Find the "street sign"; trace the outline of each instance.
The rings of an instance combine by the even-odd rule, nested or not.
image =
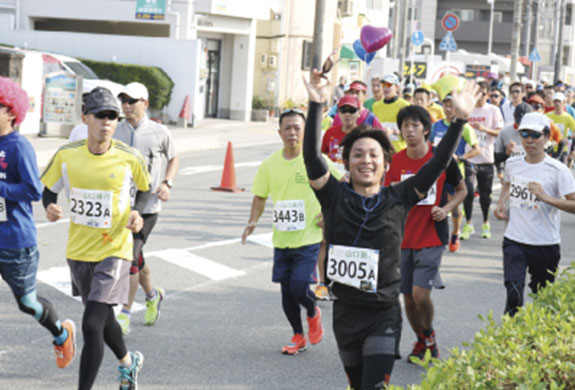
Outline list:
[[[485,78],[487,79],[489,74],[491,70],[491,66],[489,65],[466,65],[464,77],[474,79],[481,77]]]
[[[539,54],[537,49],[535,48],[534,47],[532,51],[530,54],[528,59],[532,62],[540,62],[541,60],[541,58]]]
[[[451,32],[452,31],[448,31],[443,39],[440,44],[439,49],[443,51],[456,51],[457,49],[457,45],[455,41]]]
[[[443,17],[441,22],[442,26],[446,31],[450,32],[454,31],[459,28],[460,21],[458,16],[452,13],[448,13]]]
[[[157,20],[164,20],[166,12],[166,0],[136,0],[136,19]]]
[[[404,65],[404,69],[403,76],[406,77],[410,75],[414,75],[412,76],[419,79],[426,79],[427,75],[427,63],[425,62],[414,62],[413,66],[407,63]]]
[[[420,46],[423,44],[424,40],[424,35],[423,31],[419,30],[412,32],[411,40],[413,45],[416,46]]]

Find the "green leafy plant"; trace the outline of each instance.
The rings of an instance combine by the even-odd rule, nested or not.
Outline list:
[[[269,105],[268,107],[266,100],[260,97],[261,96],[254,95],[252,99],[252,109],[268,109]]]
[[[496,322],[491,311],[486,318],[480,315],[480,319],[485,322],[485,328],[477,333],[472,343],[464,345],[465,349],[453,348],[449,358],[445,360],[434,359],[427,355],[423,361],[418,363],[427,370],[421,385],[412,385],[407,389],[416,390],[469,390],[473,389],[490,390],[575,390],[575,262],[570,267],[561,273],[556,282],[549,284],[533,297],[533,302],[526,304],[514,317],[504,316],[500,324]],[[390,389],[398,390],[403,388],[391,385]]]
[[[89,66],[101,78],[117,82],[125,85],[131,82],[139,82],[147,86],[149,94],[149,103],[151,108],[160,109],[169,104],[174,83],[170,77],[159,67],[103,62],[84,59],[80,60]]]

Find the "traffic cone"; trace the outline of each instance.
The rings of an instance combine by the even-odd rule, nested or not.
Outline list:
[[[223,171],[221,182],[221,185],[218,187],[211,187],[211,189],[215,191],[236,192],[241,192],[245,189],[236,187],[236,181],[234,161],[232,146],[231,142],[228,142]]]
[[[190,119],[190,102],[189,95],[187,95],[179,116],[178,122],[178,126],[183,127],[187,127],[188,122]]]

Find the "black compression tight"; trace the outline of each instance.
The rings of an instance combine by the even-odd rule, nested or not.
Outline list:
[[[112,306],[107,304],[91,301],[87,301],[82,322],[82,328],[84,339],[84,346],[82,352],[80,367],[79,386],[79,390],[87,390],[91,389],[96,377],[103,358],[104,350],[104,343],[110,347],[118,360],[126,356],[127,350],[123,338],[121,328],[116,320]]]
[[[379,354],[377,355],[372,355],[364,356],[362,365],[351,367],[344,367],[349,380],[350,386],[352,390],[383,390],[387,388],[396,356]]]
[[[286,282],[281,282],[282,302],[284,312],[294,332],[303,334],[303,329],[300,312],[301,311],[300,306],[301,304],[306,310],[308,318],[315,316],[315,296],[309,287],[309,282],[295,280],[291,280]]]

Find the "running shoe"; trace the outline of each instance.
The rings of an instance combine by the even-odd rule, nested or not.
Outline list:
[[[298,333],[293,336],[290,342],[286,345],[282,347],[282,353],[289,355],[295,355],[302,351],[306,350],[307,346],[306,340],[303,334]]]
[[[62,327],[68,332],[68,336],[62,345],[54,344],[54,349],[56,357],[57,366],[60,368],[64,368],[68,366],[73,360],[75,356],[76,352],[75,335],[75,323],[71,320],[67,319],[62,322]]]
[[[120,381],[120,390],[137,390],[137,376],[143,365],[144,357],[142,353],[138,351],[133,352],[129,352],[131,356],[132,362],[131,367],[118,366],[118,369],[120,373],[119,379]]]
[[[411,357],[413,357],[419,360],[422,360],[424,356],[426,348],[426,346],[424,338],[420,336],[418,339],[414,344],[412,351],[408,356],[407,361],[412,364]]]
[[[130,315],[122,312],[118,314],[117,318],[116,318],[121,327],[121,328],[123,335],[126,335],[130,333]]]
[[[322,339],[324,332],[321,321],[321,313],[320,308],[316,306],[316,315],[313,317],[307,317],[308,325],[308,336],[309,340],[312,345],[318,344]]]
[[[463,226],[460,237],[463,240],[467,240],[469,239],[471,235],[475,233],[475,230],[473,224],[467,224],[467,223]]]
[[[330,295],[329,291],[327,287],[324,283],[321,283],[317,285],[315,289],[315,293],[316,299],[321,300],[330,300]]]
[[[492,237],[489,223],[485,223],[487,224],[483,224],[482,227],[481,237],[484,238],[488,239]]]
[[[160,288],[156,288],[156,295],[154,299],[150,300],[146,299],[146,306],[147,308],[145,316],[145,324],[148,326],[153,326],[156,322],[160,315],[160,307],[165,293],[164,289]]]
[[[425,346],[424,355],[426,350],[429,350],[432,358],[439,358],[439,350],[436,341],[435,337],[435,333],[433,330],[433,332],[429,337],[424,338]]]
[[[456,252],[460,247],[460,240],[459,235],[452,235],[451,238],[449,245],[449,251],[452,252]]]

